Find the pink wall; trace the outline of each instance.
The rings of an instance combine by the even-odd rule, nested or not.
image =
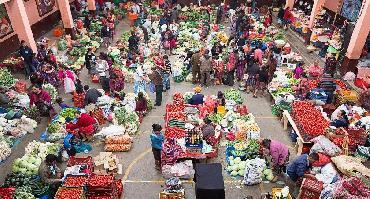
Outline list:
[[[326,0],[326,3],[325,1],[324,7],[334,12],[336,12],[340,11],[341,7],[342,6],[340,5],[338,10],[338,6],[339,2],[341,4],[343,3],[343,0]]]
[[[31,25],[35,24],[36,23],[46,17],[52,14],[56,11],[58,10],[57,0],[56,1],[56,5],[55,5],[53,10],[50,12],[41,17],[39,15],[37,8],[36,2],[37,1],[33,0],[26,1],[28,2],[23,1],[25,6],[28,18]],[[9,38],[15,34],[17,34],[14,32],[12,33],[1,39],[0,38],[0,42],[1,42]],[[73,2],[75,0],[69,0],[69,2]]]

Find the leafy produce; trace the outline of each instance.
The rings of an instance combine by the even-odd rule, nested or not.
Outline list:
[[[320,135],[324,135],[325,134],[325,130],[329,127],[329,121],[326,120],[322,115],[320,111],[313,106],[310,102],[306,101],[295,101],[292,105],[292,115],[293,119],[296,123],[299,130],[300,130],[301,134],[305,134],[304,136],[305,140],[306,140],[312,137],[316,137]]]
[[[52,85],[48,83],[43,85],[42,84],[42,88],[47,91],[51,98],[54,103],[55,101],[58,97],[59,95],[57,89]]]
[[[0,86],[7,88],[9,88],[15,85],[16,81],[16,79],[14,77],[7,68],[1,68],[0,71]]]
[[[125,107],[119,107],[114,110],[115,118],[117,120],[117,124],[119,125],[122,125],[126,127],[126,132],[130,134],[131,135],[137,133],[139,126],[139,118],[136,112],[132,111],[132,112],[127,111]]]
[[[41,165],[42,159],[39,157],[34,157],[30,155],[26,155],[21,158],[16,159],[13,163],[12,171],[15,173],[20,173],[28,175],[36,175],[38,172],[39,166]]]
[[[20,174],[15,173],[11,173],[7,175],[3,185],[3,187],[11,187],[20,188],[21,191],[25,191],[29,193],[31,193],[37,197],[41,196],[48,191],[49,187],[50,186],[45,185],[37,175],[27,175],[19,173]]]
[[[33,106],[28,108],[24,111],[24,115],[28,116],[27,117],[32,119],[38,122],[42,121],[41,120],[41,116],[39,111],[37,107],[35,106]]]
[[[64,40],[63,38],[59,40],[57,46],[58,44],[58,49],[59,51],[63,51],[67,49],[67,44],[65,40],[65,38]]]
[[[59,114],[59,117],[66,119],[71,119],[71,120],[75,119],[76,116],[75,115],[77,112],[78,111],[74,108],[67,108],[63,109]]]
[[[17,188],[15,192],[15,196],[14,196],[15,198],[30,199],[35,199],[35,197],[32,193],[32,188],[27,186],[22,187],[18,188]]]
[[[273,172],[271,169],[265,169],[263,172],[263,178],[269,181],[273,180],[274,177]]]
[[[241,157],[236,157],[235,160],[233,156],[230,156],[229,159],[229,165],[226,169],[229,173],[230,171],[231,176],[233,176],[235,177],[239,175],[240,176],[244,176],[245,173],[245,169],[246,161],[243,161],[239,158]]]
[[[7,157],[9,157],[11,153],[11,149],[8,143],[4,141],[0,141],[0,162],[4,161]]]
[[[213,123],[218,124],[220,123],[223,118],[223,116],[221,114],[217,113],[213,113],[208,116],[208,117]]]
[[[233,100],[234,101],[238,104],[241,104],[243,101],[243,99],[242,99],[240,91],[239,91],[235,89],[228,89],[230,90],[226,90],[224,94],[225,95],[225,99],[229,100]]]

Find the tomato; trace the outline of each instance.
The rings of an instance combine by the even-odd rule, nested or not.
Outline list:
[[[83,190],[79,188],[59,188],[55,196],[55,199],[81,199],[83,194]]]
[[[113,176],[107,175],[92,175],[88,181],[88,185],[90,186],[97,187],[105,187],[111,185],[113,182]]]
[[[80,187],[86,185],[88,178],[87,176],[68,176],[65,180],[63,186],[70,187]]]

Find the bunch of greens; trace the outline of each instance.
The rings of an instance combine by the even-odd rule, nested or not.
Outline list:
[[[14,77],[7,68],[1,68],[0,71],[0,86],[7,88],[13,87],[16,82],[16,79]]]
[[[229,100],[233,100],[234,101],[238,104],[241,104],[243,101],[240,91],[239,91],[235,89],[229,89],[225,91],[224,96],[225,94],[225,99]]]
[[[208,116],[208,117],[212,122],[216,124],[220,124],[220,123],[223,118],[223,116],[221,114],[217,113],[213,113]]]
[[[139,118],[137,114],[133,111],[129,112],[125,107],[119,107],[114,110],[115,118],[119,126],[120,125],[125,126],[126,130],[126,132],[130,134],[131,135],[137,133],[139,125]]]

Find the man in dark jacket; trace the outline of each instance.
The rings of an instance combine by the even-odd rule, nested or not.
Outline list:
[[[150,79],[155,86],[156,98],[155,102],[155,106],[161,106],[162,99],[163,85],[163,79],[158,68],[157,69],[153,71],[151,75],[150,76],[149,75]]]
[[[136,35],[134,31],[132,31],[128,41],[129,45],[129,50],[132,51],[138,52],[138,47],[139,39],[137,35]]]
[[[101,94],[97,89],[93,88],[89,88],[88,84],[87,86],[86,84],[84,87],[85,93],[86,91],[85,98],[85,106],[89,105],[90,104],[94,104],[96,103],[98,98],[102,96],[102,92]]]
[[[25,75],[28,77],[34,70],[32,68],[32,60],[33,52],[31,48],[27,46],[26,42],[23,39],[21,42],[21,46],[18,51],[19,54],[22,58],[24,62],[25,71]]]
[[[199,82],[200,82],[200,68],[201,60],[200,62],[201,58],[201,54],[199,51],[197,52],[196,53],[192,55],[191,59],[190,63],[191,61],[192,68],[193,84],[195,84]]]

